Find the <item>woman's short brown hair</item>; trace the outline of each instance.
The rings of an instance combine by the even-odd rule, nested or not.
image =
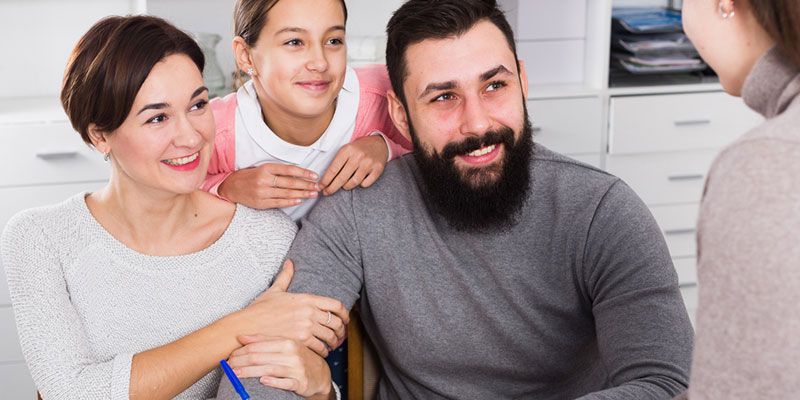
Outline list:
[[[89,29],[78,42],[72,52],[66,68],[61,91],[61,102],[74,128],[87,144],[92,144],[88,131],[90,125],[95,124],[100,131],[111,133],[117,129],[127,118],[138,92],[155,64],[172,54],[186,54],[202,72],[204,65],[204,56],[196,42],[184,32],[162,19],[150,16],[113,16],[102,19]]]

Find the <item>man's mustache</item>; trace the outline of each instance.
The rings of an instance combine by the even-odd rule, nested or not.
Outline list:
[[[483,135],[479,137],[471,137],[457,143],[451,143],[445,146],[442,152],[442,157],[447,160],[455,158],[458,155],[466,154],[485,147],[498,144],[504,144],[508,147],[514,144],[514,133],[512,128],[504,127],[493,131],[488,131]]]

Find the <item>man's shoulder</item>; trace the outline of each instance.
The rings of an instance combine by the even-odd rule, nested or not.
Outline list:
[[[617,177],[596,167],[553,151],[540,144],[535,144],[534,152],[531,165],[533,178],[537,185],[548,187],[554,190],[564,189],[575,190],[600,190],[605,191],[619,181]]]

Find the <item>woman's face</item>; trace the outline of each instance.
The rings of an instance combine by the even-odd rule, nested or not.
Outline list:
[[[684,30],[702,57],[717,74],[724,89],[731,94],[740,95],[743,84],[753,65],[763,52],[763,48],[766,35],[751,15],[740,2],[729,0],[684,0],[682,14]],[[736,11],[733,15],[725,18],[722,13]]]
[[[268,13],[266,23],[250,53],[256,73],[254,79],[262,104],[277,108],[283,112],[300,117],[311,118],[322,115],[331,109],[344,81],[346,65],[345,24],[344,11],[340,0],[280,0]]]
[[[197,189],[205,178],[215,134],[215,124],[211,110],[207,107],[209,91],[205,88],[201,73],[193,61],[186,55],[176,54],[168,56],[154,66],[136,95],[131,111],[121,126],[109,135],[105,135],[102,143],[95,143],[100,151],[111,152],[114,174],[123,182],[130,182],[145,190],[149,189],[176,194],[190,193]]]

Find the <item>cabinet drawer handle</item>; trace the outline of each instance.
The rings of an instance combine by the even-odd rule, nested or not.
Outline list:
[[[684,175],[672,175],[668,177],[669,182],[670,181],[682,181],[701,180],[704,178],[704,174],[688,174]]]
[[[45,160],[59,159],[66,158],[74,158],[80,153],[76,150],[41,150],[36,152],[36,157]]]
[[[536,133],[539,132],[540,132],[544,129],[540,126],[534,125],[532,128],[532,132]]]
[[[696,282],[685,282],[683,283],[679,283],[679,288],[686,289],[690,288],[694,288],[698,286],[698,283]]]
[[[711,120],[709,119],[695,119],[693,120],[680,120],[674,121],[674,125],[677,127],[693,126],[702,125],[706,125],[711,124]]]
[[[668,229],[664,231],[665,236],[666,235],[676,235],[693,234],[696,232],[696,228],[679,228],[675,229]]]

